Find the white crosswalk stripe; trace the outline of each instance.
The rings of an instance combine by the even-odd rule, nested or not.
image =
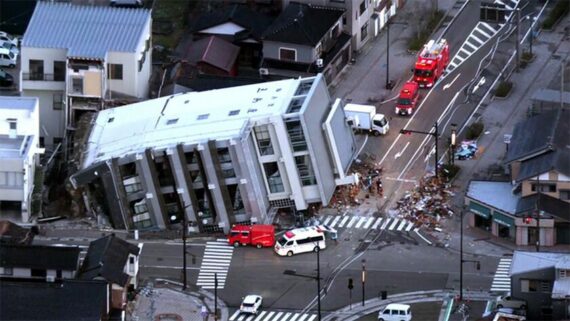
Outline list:
[[[382,218],[378,218],[372,227],[372,229],[377,229],[378,225],[379,226],[383,219]]]
[[[413,228],[414,224],[413,222],[409,222],[405,230],[407,232],[408,232]]]
[[[360,228],[365,221],[367,220],[367,217],[361,217],[357,224],[356,224],[355,228]]]
[[[230,266],[234,248],[227,243],[227,240],[223,239],[218,239],[215,241],[210,241],[206,243],[206,245],[203,256],[196,285],[200,286],[205,289],[214,289],[216,276],[218,281],[218,289],[224,289],[229,267]]]
[[[399,221],[398,219],[394,219],[393,223],[392,223],[388,229],[391,230],[393,230],[398,223]]]
[[[338,227],[341,228],[343,227],[346,222],[350,217],[348,216],[344,216]]]
[[[390,224],[391,219],[389,218],[387,218],[384,222],[380,228],[382,230],[387,229],[385,228],[389,225],[387,224]]]
[[[375,219],[374,217],[369,217],[366,222],[364,226],[363,227],[364,229],[368,229],[372,223]]]
[[[510,287],[511,281],[509,275],[510,267],[512,262],[512,258],[501,258],[500,260],[495,274],[493,280],[491,287],[491,291],[500,292],[510,292]]]
[[[331,220],[332,218],[333,220],[333,216],[328,216],[323,222],[324,225],[328,225],[328,224]]]
[[[398,224],[397,231],[401,231],[403,229],[407,222],[404,220],[402,220],[400,224],[399,226]]]
[[[357,216],[353,216],[349,223],[348,222],[347,228],[350,228],[358,219],[358,217]]]
[[[330,225],[331,228],[334,228],[335,226],[341,218],[341,216],[336,216],[333,221]]]

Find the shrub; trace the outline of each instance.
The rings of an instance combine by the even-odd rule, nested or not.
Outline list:
[[[484,124],[481,122],[476,122],[472,124],[467,128],[466,137],[467,140],[472,140],[477,138],[480,136],[484,129]]]
[[[512,88],[512,83],[508,81],[503,81],[496,87],[495,92],[495,96],[500,97],[505,97],[508,95]]]
[[[521,59],[524,61],[529,62],[534,56],[534,54],[532,54],[529,52],[523,52],[521,56]]]
[[[552,10],[550,12],[548,16],[544,21],[543,24],[543,28],[546,29],[551,29],[557,21],[567,13],[570,8],[570,1],[566,0],[559,0]]]

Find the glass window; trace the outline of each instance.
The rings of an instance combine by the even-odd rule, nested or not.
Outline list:
[[[83,91],[83,79],[81,78],[77,78],[77,77],[72,79],[72,91],[76,93],[82,93]]]
[[[64,61],[54,61],[54,81],[65,81],[66,69],[66,62]]]
[[[296,166],[303,186],[313,185],[317,184],[314,172],[312,167],[311,160],[309,155],[304,155],[302,156],[296,156],[295,159]]]
[[[360,5],[359,10],[360,8],[360,15],[364,14],[364,13],[366,10],[366,2],[367,1],[363,0]]]
[[[222,170],[222,174],[223,178],[232,178],[236,177],[236,176],[235,172],[233,168],[229,168],[231,169],[224,169]]]
[[[221,148],[217,150],[218,158],[218,159],[222,164],[225,163],[231,163],[231,157],[228,148]]]
[[[121,64],[108,64],[108,73],[107,77],[110,79],[121,80],[123,79],[123,65]]]
[[[271,193],[275,193],[284,192],[284,188],[283,184],[282,179],[279,172],[278,166],[276,162],[272,162],[270,163],[265,163],[263,164],[270,192]]]
[[[433,70],[415,69],[415,75],[419,77],[431,77]]]
[[[54,93],[53,96],[53,101],[52,106],[53,110],[62,110],[63,108],[63,94],[61,93]]]
[[[269,130],[267,125],[262,125],[264,126],[260,126],[254,127],[254,131],[256,139],[259,152],[261,156],[272,155],[274,154],[274,152],[271,141]]]
[[[296,50],[292,49],[284,48],[279,48],[279,59],[281,60],[296,61]]]
[[[44,61],[42,60],[29,60],[29,62],[30,80],[43,80],[44,78]]]
[[[399,98],[397,102],[398,105],[410,105],[412,104],[412,100],[407,98]]]
[[[361,41],[363,41],[367,38],[368,28],[368,22],[366,22],[361,28]]]
[[[294,152],[305,151],[307,150],[307,145],[305,139],[304,134],[300,120],[293,120],[291,121],[287,121],[286,124],[287,131],[289,135],[290,141]]]

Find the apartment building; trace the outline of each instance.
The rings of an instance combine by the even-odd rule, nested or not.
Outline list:
[[[38,1],[24,36],[21,47],[21,58],[20,89],[25,97],[39,97],[41,130],[41,144],[50,149],[62,141],[66,135],[73,135],[78,120],[85,112],[93,112],[114,106],[147,98],[151,71],[151,17],[150,10],[121,8],[101,6],[86,6],[44,1]]]
[[[39,148],[39,107],[37,98],[27,97],[0,97],[0,218],[24,222],[28,222],[31,215],[31,207],[35,171],[39,156],[44,151]]]
[[[222,89],[173,95],[99,112],[86,144],[81,169],[70,178],[74,186],[83,188],[88,210],[95,211],[98,207],[116,229],[164,229],[181,222],[184,214],[192,226],[201,231],[222,230],[227,232],[232,224],[240,222],[270,223],[278,210],[283,209],[293,212],[306,209],[313,203],[328,204],[337,185],[353,183],[354,179],[347,171],[356,153],[355,140],[351,128],[346,122],[340,100],[332,101],[322,74],[314,77],[284,80]]]

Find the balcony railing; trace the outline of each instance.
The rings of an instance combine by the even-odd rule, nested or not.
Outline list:
[[[59,75],[40,73],[23,73],[23,80],[40,81],[65,81],[65,75]]]

